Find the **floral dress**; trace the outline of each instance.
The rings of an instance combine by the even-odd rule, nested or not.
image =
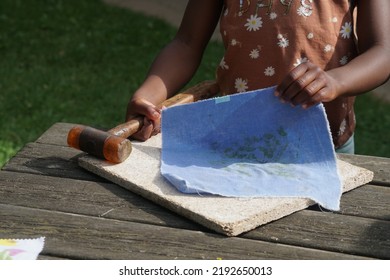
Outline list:
[[[217,80],[223,95],[263,88],[279,84],[286,75],[296,66],[305,61],[311,61],[325,70],[343,66],[356,56],[356,42],[353,30],[353,10],[356,4],[349,0],[224,0],[224,8],[220,22],[221,32],[225,48],[225,54],[217,70]],[[334,142],[336,148],[344,144],[351,136],[355,128],[355,117],[353,107],[354,97],[343,97],[328,103],[324,104],[327,114]]]

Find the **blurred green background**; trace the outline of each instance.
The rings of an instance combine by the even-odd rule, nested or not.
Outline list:
[[[128,10],[105,5],[98,0],[36,0],[32,1],[12,0],[0,0],[0,167],[28,142],[33,141],[55,122],[81,123],[101,127],[111,127],[123,121],[127,102],[132,93],[142,81],[151,63],[158,52],[175,34],[175,28],[158,19],[141,15]],[[376,99],[369,94],[357,98],[356,108],[358,125],[355,138],[357,154],[390,157],[389,137],[390,125],[390,105]],[[221,44],[212,42],[207,49],[201,67],[190,85],[206,79],[213,79],[223,51]]]

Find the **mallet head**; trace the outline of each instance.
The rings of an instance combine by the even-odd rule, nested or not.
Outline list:
[[[120,163],[127,159],[130,154],[132,150],[131,142],[128,139],[113,135],[107,132],[103,131],[87,126],[78,125],[69,130],[67,141],[69,146],[78,149],[96,157],[104,159],[114,163]]]

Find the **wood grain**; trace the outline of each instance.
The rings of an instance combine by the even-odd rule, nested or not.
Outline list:
[[[157,226],[145,224],[89,217],[80,215],[62,213],[0,204],[1,234],[9,236],[18,232],[23,232],[23,236],[19,235],[20,239],[35,236],[46,236],[46,242],[43,254],[64,258],[77,259],[193,259],[321,259],[359,259],[360,257],[337,253],[298,247],[240,238],[229,238],[216,234]]]
[[[0,172],[0,237],[28,238],[46,236],[46,245],[39,259],[238,259],[349,259],[372,258],[390,259],[390,188],[390,161],[386,158],[362,156],[338,155],[341,159],[375,172],[374,182],[342,195],[340,212],[336,213],[324,212],[316,207],[297,212],[284,218],[260,227],[238,237],[226,237],[209,231],[199,225],[80,168],[77,162],[80,152],[66,146],[66,135],[73,124],[58,123],[54,125],[33,143],[26,145]]]

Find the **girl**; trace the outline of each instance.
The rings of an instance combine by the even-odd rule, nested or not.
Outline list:
[[[174,39],[162,50],[153,63],[145,80],[131,98],[128,105],[126,119],[130,119],[133,115],[140,114],[145,115],[145,125],[134,137],[139,140],[145,140],[159,132],[160,126],[160,112],[156,106],[180,90],[193,76],[199,65],[206,46],[219,20],[225,50],[225,54],[217,70],[216,79],[222,95],[230,94],[278,85],[275,93],[283,102],[307,108],[323,101],[326,110],[336,151],[353,153],[353,135],[355,127],[354,96],[368,91],[388,81],[390,70],[390,1],[386,0],[355,1],[346,0],[189,0],[181,25]],[[356,35],[353,29],[355,25],[354,10],[357,10]]]

